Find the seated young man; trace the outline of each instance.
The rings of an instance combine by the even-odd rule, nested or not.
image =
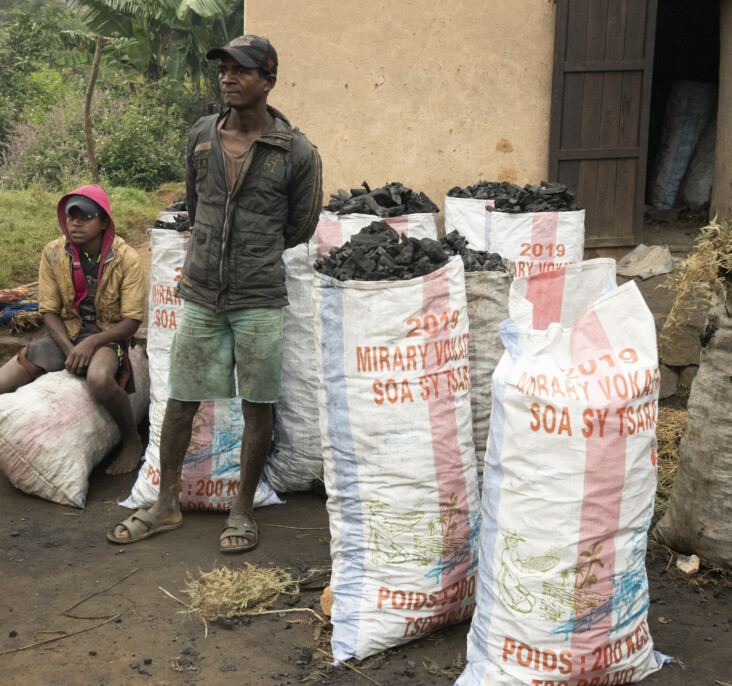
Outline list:
[[[58,204],[57,213],[63,236],[51,242],[44,248],[39,271],[39,303],[48,331],[46,336],[31,343],[0,368],[0,393],[10,393],[48,372],[65,370],[86,377],[90,392],[109,412],[121,430],[122,446],[119,455],[105,472],[109,474],[123,474],[136,470],[141,456],[141,441],[127,394],[135,391],[127,352],[130,341],[144,317],[145,293],[143,274],[137,252],[116,235],[108,197],[99,185],[82,186],[62,197]]]

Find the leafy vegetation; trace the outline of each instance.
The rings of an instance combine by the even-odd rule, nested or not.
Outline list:
[[[91,181],[90,158],[84,136],[84,95],[89,83],[97,39],[103,40],[99,71],[89,111],[91,152],[98,163],[101,185],[129,186],[149,190],[183,178],[185,137],[191,124],[216,104],[216,74],[204,59],[207,50],[241,33],[243,5],[240,0],[119,0],[32,0],[21,4],[0,0],[0,188],[21,190],[32,186],[54,191]]]

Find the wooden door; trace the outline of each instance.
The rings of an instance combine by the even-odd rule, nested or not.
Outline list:
[[[550,137],[550,155],[549,178],[565,184],[577,193],[577,203],[586,210],[586,247],[635,245],[641,243],[646,173],[648,125],[657,0],[558,0],[557,9]]]

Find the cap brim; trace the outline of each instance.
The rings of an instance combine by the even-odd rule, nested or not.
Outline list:
[[[65,211],[68,215],[69,211],[74,208],[78,208],[85,216],[90,217],[106,214],[103,208],[97,203],[89,198],[82,196],[77,197],[72,197],[67,200],[65,207]]]
[[[206,60],[220,59],[227,56],[233,59],[242,66],[249,68],[261,68],[252,58],[239,52],[225,48],[213,48],[206,53]]]

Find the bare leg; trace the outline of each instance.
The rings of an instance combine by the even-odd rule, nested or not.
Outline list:
[[[169,399],[167,405],[162,427],[160,451],[161,469],[160,488],[158,500],[149,511],[159,525],[178,522],[182,517],[179,504],[179,496],[180,480],[184,458],[190,442],[194,417],[200,403]],[[124,526],[118,525],[113,534],[120,540],[129,539],[129,534]]]
[[[119,359],[116,352],[110,348],[102,347],[95,352],[87,371],[87,383],[93,395],[108,411],[121,430],[122,444],[119,455],[107,469],[105,473],[115,475],[130,473],[138,467],[142,451],[142,444],[128,396],[124,390],[118,385],[115,379],[119,364]]]
[[[16,389],[33,381],[32,375],[18,362],[17,357],[13,357],[4,364],[0,369],[0,394],[14,392]]]
[[[256,488],[262,473],[267,458],[270,452],[273,424],[273,409],[271,403],[254,403],[242,400],[242,407],[245,423],[242,439],[241,458],[241,471],[239,491],[230,511],[230,516],[245,515],[251,517],[253,513],[253,505]],[[245,545],[249,542],[246,538],[236,536],[224,537],[220,544],[222,548],[233,547]]]

